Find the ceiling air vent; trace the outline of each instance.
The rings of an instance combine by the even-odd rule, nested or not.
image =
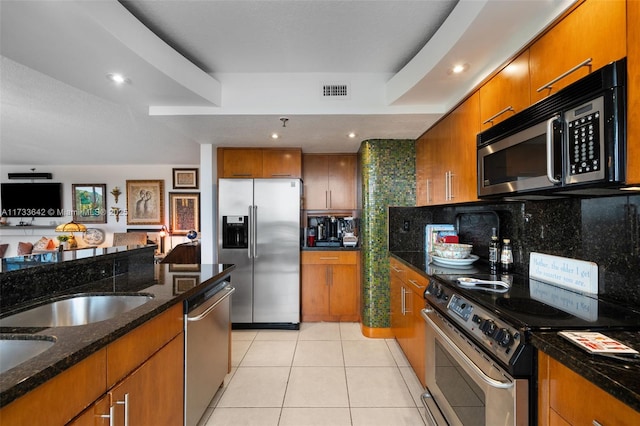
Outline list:
[[[322,98],[343,99],[349,99],[349,84],[323,84],[322,87]]]

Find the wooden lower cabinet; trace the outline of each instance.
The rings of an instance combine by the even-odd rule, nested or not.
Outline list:
[[[71,425],[76,426],[115,425],[183,425],[183,391],[184,387],[183,372],[184,335],[181,333],[118,384],[102,398],[82,413]]]
[[[538,359],[538,411],[539,417],[538,422],[539,426],[578,425],[640,425],[640,413],[636,411],[545,353],[540,352]]]
[[[360,288],[359,281],[359,251],[321,251],[315,252],[303,251],[301,255],[301,288],[302,300],[301,313],[302,321],[314,322],[319,321],[359,321],[359,292]]]
[[[396,339],[421,383],[425,387],[426,357],[426,348],[425,323],[420,311],[424,308],[423,292],[427,284],[427,278],[408,268],[398,261],[392,258],[390,262],[391,329]]]

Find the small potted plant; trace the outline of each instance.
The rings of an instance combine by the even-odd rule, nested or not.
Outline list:
[[[64,250],[64,249],[68,249],[68,244],[69,236],[67,235],[58,235],[57,238],[59,242],[59,246]]]

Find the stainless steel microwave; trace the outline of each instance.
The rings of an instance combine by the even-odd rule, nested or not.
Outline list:
[[[597,189],[616,187],[624,183],[626,159],[626,58],[607,65],[504,121],[477,135],[478,194],[479,198],[543,195],[557,193],[587,194]]]

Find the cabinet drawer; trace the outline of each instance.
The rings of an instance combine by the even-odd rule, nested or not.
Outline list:
[[[413,292],[419,295],[419,296],[423,296],[424,291],[428,284],[429,283],[428,278],[415,271],[411,269],[408,269],[406,275],[406,281],[407,286],[411,288]]]
[[[390,270],[391,274],[402,282],[406,281],[407,272],[409,268],[401,262],[393,258],[390,258]]]
[[[111,387],[150,357],[160,348],[183,331],[183,304],[177,304],[155,318],[143,324],[111,344],[107,348],[107,386]]]
[[[301,260],[302,264],[357,264],[359,253],[358,251],[303,251],[301,254]]]

